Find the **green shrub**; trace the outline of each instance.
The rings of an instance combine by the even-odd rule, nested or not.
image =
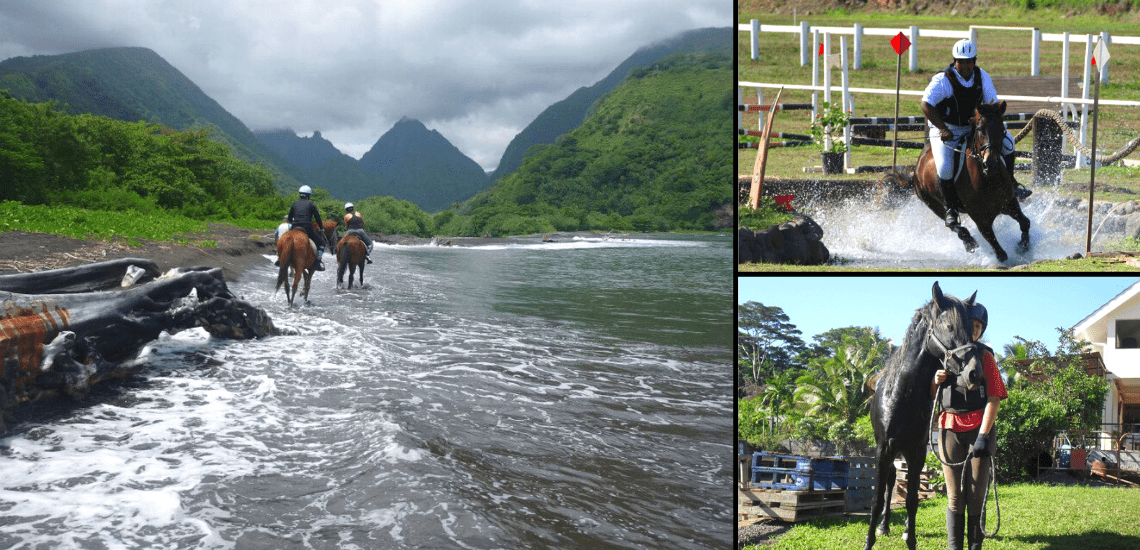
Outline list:
[[[1023,478],[1036,475],[1036,462],[1039,455],[1051,447],[1054,436],[1068,424],[1064,405],[1034,389],[1022,390],[1008,390],[1009,397],[1001,402],[998,417],[995,423],[997,434],[997,460],[1004,477]]]

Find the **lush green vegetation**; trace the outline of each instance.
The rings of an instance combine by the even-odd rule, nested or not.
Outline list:
[[[800,331],[782,309],[748,301],[738,307],[737,366],[737,385],[750,395],[738,401],[738,437],[765,451],[782,452],[781,441],[788,439],[826,440],[836,444],[840,452],[861,445],[866,451],[874,447],[873,431],[869,419],[872,383],[892,353],[891,344],[869,327],[841,327],[813,337],[814,345],[806,345]],[[1037,456],[1051,447],[1054,436],[1062,432],[1098,428],[1108,382],[1085,374],[1079,355],[1089,342],[1073,340],[1071,331],[1061,331],[1054,352],[1040,342],[1018,338],[1006,345],[996,359],[1004,371],[1009,396],[1001,403],[997,425],[997,456],[1006,480],[1036,476]],[[1034,383],[1028,381],[1024,374],[1031,371],[1045,376]],[[1029,360],[1030,367],[1020,367],[1019,360]]]
[[[562,230],[619,230],[652,231],[713,229],[716,209],[730,202],[731,149],[724,146],[732,95],[722,85],[730,78],[732,59],[727,55],[673,55],[650,68],[635,71],[626,84],[594,106],[595,111],[583,126],[554,145],[533,148],[524,167],[469,202],[432,216],[413,204],[388,197],[373,197],[355,202],[370,232],[416,235],[513,235]],[[13,201],[5,206],[4,228],[32,230],[26,222],[54,213],[67,219],[68,224],[41,224],[38,230],[77,235],[156,238],[155,234],[110,219],[170,219],[226,221],[269,228],[280,222],[294,196],[291,190],[282,197],[272,172],[238,158],[228,146],[213,140],[206,129],[180,131],[147,122],[131,123],[89,114],[66,114],[54,103],[28,103],[0,91],[0,174],[6,175],[0,201]],[[344,202],[318,188],[313,197],[326,219],[340,220]],[[181,225],[160,232],[166,237],[186,231]]]
[[[203,131],[175,131],[144,122],[128,123],[93,115],[65,115],[49,103],[29,104],[0,92],[0,173],[5,174],[5,184],[0,189],[0,200],[15,201],[26,205],[69,206],[94,211],[129,213],[136,217],[160,217],[179,216],[195,220],[277,219],[288,205],[275,188],[270,172],[235,158],[227,147],[209,139]],[[105,216],[93,212],[89,219]],[[93,227],[92,232],[99,233],[103,228]]]
[[[1000,480],[1003,472],[999,471],[999,501],[1001,508],[1001,526],[997,537],[987,539],[983,547],[994,550],[1023,550],[1053,548],[1079,548],[1100,549],[1133,548],[1140,546],[1140,538],[1135,535],[1135,519],[1140,512],[1140,491],[1127,488],[1095,488],[1076,486],[1055,486],[1036,484],[1007,484]],[[774,548],[781,550],[812,549],[862,549],[868,526],[867,516],[858,515],[850,517],[828,517],[797,524],[793,529],[778,538]],[[944,548],[946,543],[946,497],[941,495],[920,503],[916,519],[916,534],[919,548]],[[900,536],[905,527],[905,514],[895,510],[891,519],[891,535],[878,538],[875,548],[886,550],[907,548]],[[993,531],[995,507],[991,499],[988,510],[987,530]],[[760,550],[772,547],[764,546],[747,546],[744,550]]]
[[[633,71],[626,83],[598,102],[586,122],[551,145],[533,147],[520,168],[460,207],[437,218],[437,232],[453,235],[508,235],[560,231],[617,229],[639,231],[712,230],[715,222],[715,210],[731,201],[732,187],[724,184],[731,179],[732,150],[725,146],[725,136],[731,132],[730,112],[734,96],[722,84],[732,77],[732,58],[726,54],[675,54],[651,67]]]
[[[738,209],[738,225],[743,228],[747,228],[755,230],[761,230],[777,224],[788,222],[794,219],[794,215],[780,206],[770,197],[761,197],[759,207],[754,209],[747,205],[741,205]]]

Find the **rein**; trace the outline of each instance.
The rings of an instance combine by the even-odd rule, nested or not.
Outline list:
[[[974,125],[972,130],[968,138],[968,144],[964,149],[972,149],[977,152],[968,151],[947,146],[952,150],[962,154],[969,158],[973,158],[981,164],[983,175],[988,176],[988,170],[983,156],[991,147],[991,143],[988,141],[979,148],[977,139],[974,136],[982,130],[978,125]]]

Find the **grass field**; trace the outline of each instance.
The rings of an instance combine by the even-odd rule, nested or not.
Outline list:
[[[1034,484],[1015,484],[998,486],[1001,526],[997,537],[985,540],[986,550],[1068,549],[1097,550],[1140,548],[1140,533],[1135,523],[1140,514],[1140,490],[1124,488],[1104,488]],[[777,540],[775,546],[747,546],[746,550],[774,548],[778,550],[836,549],[862,549],[868,526],[868,515],[845,518],[826,518],[798,524]],[[941,496],[921,503],[915,520],[918,548],[946,548],[945,516],[946,498]],[[905,512],[897,510],[892,514],[891,535],[877,539],[875,548],[885,550],[907,548],[901,537],[904,528]],[[995,508],[991,498],[987,530],[993,532]]]
[[[921,37],[921,29],[967,30],[970,25],[1036,27],[1047,33],[1069,32],[1075,34],[1108,32],[1121,36],[1140,36],[1140,24],[1104,17],[1071,15],[1057,11],[996,8],[968,16],[893,12],[864,13],[844,10],[795,16],[788,7],[775,14],[770,2],[743,0],[737,3],[741,24],[757,18],[761,24],[791,25],[805,19],[815,26],[851,26],[857,22],[866,27],[908,28],[911,24],[919,27],[918,71],[908,72],[908,54],[904,54],[900,85],[903,90],[923,91],[932,74],[950,62],[950,50],[956,39]],[[760,60],[750,60],[750,32],[738,32],[738,81],[811,85],[811,65],[800,67],[798,35],[787,33],[760,33]],[[978,66],[994,76],[1030,75],[1030,35],[1027,31],[990,30],[980,29]],[[851,87],[895,89],[897,57],[887,37],[866,35],[863,40],[863,69],[850,71]],[[1110,47],[1109,83],[1100,87],[1101,99],[1140,101],[1140,46],[1122,44]],[[1112,154],[1140,134],[1140,107],[1101,107],[1098,124],[1098,148],[1102,154]],[[777,177],[804,178],[803,167],[820,165],[819,151],[813,147],[771,149],[764,174]],[[1140,168],[1104,167],[1096,171],[1096,183],[1117,188],[1112,195],[1097,195],[1100,200],[1129,200],[1140,196]],[[895,106],[894,95],[855,93],[855,116],[893,116]],[[773,131],[808,134],[811,111],[787,111],[776,114]],[[855,146],[852,151],[852,165],[891,165],[893,153],[889,147]],[[1042,42],[1041,75],[1060,75],[1063,49],[1060,42]],[[1067,170],[1063,177],[1067,192],[1087,195],[1089,170]],[[1084,60],[1084,43],[1070,45],[1070,75],[1080,77]],[[916,96],[901,96],[899,116],[922,116]],[[738,159],[738,174],[752,175],[756,150],[741,150]],[[811,91],[783,90],[780,103],[810,103]],[[898,149],[899,164],[914,164],[919,150]],[[833,101],[839,103],[841,70],[832,69]],[[760,129],[755,113],[745,113],[743,127],[749,129]],[[899,141],[922,141],[922,132],[899,132]],[[752,87],[742,89],[744,103],[757,103],[757,94]],[[1028,135],[1016,145],[1020,151],[1032,150],[1032,135]],[[836,175],[827,178],[874,179],[876,174]],[[763,102],[771,104],[777,90],[765,88]],[[832,36],[832,53],[839,52],[839,36]],[[1019,172],[1019,180],[1029,181],[1029,172]],[[1127,157],[1140,160],[1140,150]],[[1075,187],[1084,183],[1084,190]]]

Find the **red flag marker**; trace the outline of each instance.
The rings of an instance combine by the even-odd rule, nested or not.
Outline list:
[[[899,56],[908,49],[911,43],[901,31],[891,41],[891,45]]]
[[[819,44],[819,54],[817,54],[821,56],[824,55],[824,46],[821,42],[821,44]]]

